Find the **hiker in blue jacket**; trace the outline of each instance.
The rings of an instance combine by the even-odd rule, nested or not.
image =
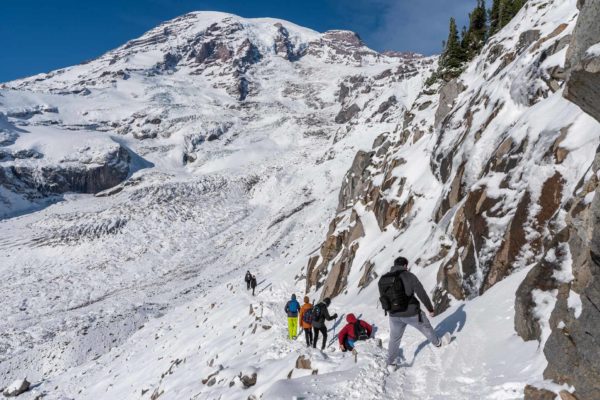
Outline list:
[[[288,329],[289,339],[293,340],[297,338],[298,322],[298,314],[300,309],[300,305],[296,299],[296,295],[292,293],[291,299],[287,302],[285,307],[285,311],[288,317]]]

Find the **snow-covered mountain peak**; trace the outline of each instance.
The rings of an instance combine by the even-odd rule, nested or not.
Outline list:
[[[234,74],[241,75],[246,73],[250,65],[261,62],[268,63],[274,57],[283,58],[292,63],[306,57],[315,59],[311,62],[359,66],[365,64],[398,63],[397,59],[393,60],[366,47],[358,35],[352,31],[335,30],[319,33],[284,20],[269,18],[246,19],[235,15],[218,12],[192,12],[164,23],[114,50],[108,52],[98,58],[79,65],[7,83],[2,87],[40,91],[59,90],[87,94],[91,86],[98,88],[109,86],[119,80],[126,80],[133,74],[155,75],[168,74],[178,71],[187,75]]]

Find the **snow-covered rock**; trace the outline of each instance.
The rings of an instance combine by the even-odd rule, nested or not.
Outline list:
[[[124,147],[106,135],[86,131],[74,133],[53,128],[35,126],[24,132],[20,133],[14,144],[5,147],[1,150],[3,155],[0,159],[0,197],[3,205],[0,209],[0,217],[6,217],[12,214],[28,211],[32,204],[43,202],[48,198],[69,192],[84,193],[96,193],[116,185],[126,179],[130,171],[130,155]]]
[[[30,382],[27,381],[27,379],[18,379],[14,381],[4,389],[3,394],[6,397],[16,397],[24,393],[29,390],[30,386]]]

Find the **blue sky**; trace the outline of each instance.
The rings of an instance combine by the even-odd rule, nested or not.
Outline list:
[[[413,51],[429,54],[439,53],[442,41],[446,36],[449,16],[455,16],[461,25],[466,23],[468,11],[473,8],[476,0],[229,0],[0,0],[0,82],[27,76],[75,64],[93,58],[138,36],[162,22],[190,11],[211,10],[228,12],[247,17],[270,17],[281,18],[320,31],[331,29],[349,29],[359,33],[368,46],[377,50],[392,50]]]

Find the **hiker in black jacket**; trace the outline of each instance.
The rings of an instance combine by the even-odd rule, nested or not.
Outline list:
[[[256,275],[252,275],[250,283],[250,285],[252,289],[252,294],[254,297],[255,293],[255,289],[257,285]]]
[[[245,276],[245,281],[247,284],[247,290],[250,290],[251,286],[252,275],[248,270]]]
[[[325,298],[322,302],[313,307],[313,320],[312,325],[314,333],[313,344],[313,348],[316,348],[317,342],[319,337],[319,333],[323,334],[323,338],[321,350],[325,350],[326,343],[327,337],[327,328],[325,324],[326,319],[328,321],[334,320],[338,317],[337,313],[332,316],[329,315],[328,307],[332,301],[328,298]]]
[[[408,260],[403,257],[397,257],[389,273],[382,276],[379,283],[382,304],[386,310],[384,301],[393,303],[389,311],[390,337],[387,360],[388,370],[395,370],[395,363],[399,353],[400,342],[404,333],[406,326],[410,325],[420,331],[435,347],[439,347],[450,342],[450,334],[446,333],[441,338],[437,336],[429,321],[420,308],[421,303],[425,306],[430,316],[434,317],[434,308],[423,286],[416,276],[408,271]],[[394,287],[389,292],[381,293],[382,287],[386,287],[385,280],[394,281]],[[399,288],[403,288],[403,292],[398,294]],[[402,310],[397,310],[395,306]]]

